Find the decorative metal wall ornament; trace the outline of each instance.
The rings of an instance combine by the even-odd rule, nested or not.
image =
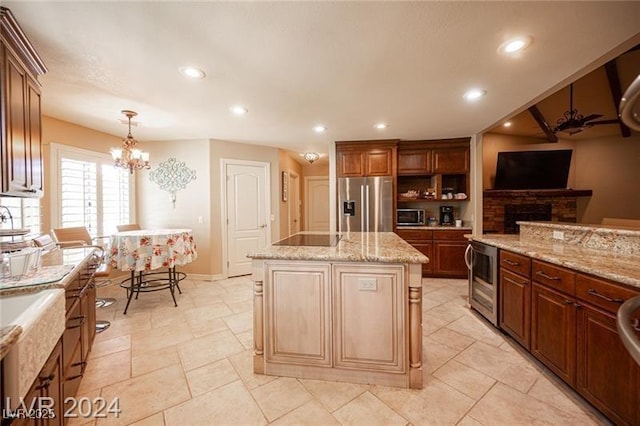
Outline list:
[[[177,161],[175,158],[170,158],[165,162],[161,162],[155,170],[153,170],[149,173],[150,181],[154,182],[162,189],[170,193],[173,206],[175,209],[176,197],[176,192],[179,190],[185,189],[187,184],[191,181],[196,179],[196,171],[187,167],[185,163]]]

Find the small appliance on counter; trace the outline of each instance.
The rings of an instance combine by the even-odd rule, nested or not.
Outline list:
[[[397,209],[397,226],[418,226],[425,225],[425,209]]]
[[[453,226],[455,223],[454,210],[454,206],[440,206],[440,214],[439,221],[440,225],[447,226]]]

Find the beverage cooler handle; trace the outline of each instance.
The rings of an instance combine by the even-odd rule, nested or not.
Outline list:
[[[361,211],[360,215],[361,221],[361,232],[365,232],[365,211],[367,207],[366,208],[365,199],[365,186],[361,184],[361,194],[360,201]]]
[[[473,253],[473,249],[471,244],[469,244],[466,249],[465,251],[464,258],[467,269],[471,271],[472,257]]]

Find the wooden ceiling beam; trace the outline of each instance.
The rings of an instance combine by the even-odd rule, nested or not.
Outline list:
[[[529,106],[528,110],[544,133],[549,141],[554,143],[558,141],[557,137],[548,123],[542,114],[539,110],[536,105],[534,105],[530,107]]]
[[[605,69],[609,85],[610,91],[616,112],[619,116],[618,108],[622,97],[622,91],[619,78],[616,61],[615,59],[610,61],[605,64]],[[621,133],[623,137],[630,137],[631,133],[629,128],[619,119],[619,124]]]

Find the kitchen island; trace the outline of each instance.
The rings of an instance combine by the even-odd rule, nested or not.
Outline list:
[[[421,264],[430,260],[392,232],[382,233],[343,233],[327,246],[306,246],[274,245],[247,255],[253,259],[254,305],[254,372],[261,374],[383,385],[418,389],[422,387],[422,301]]]

